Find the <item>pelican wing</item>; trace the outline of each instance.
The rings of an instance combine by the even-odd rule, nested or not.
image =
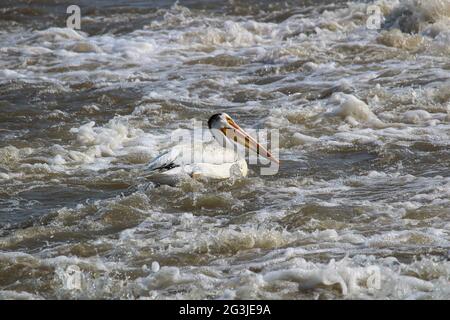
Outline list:
[[[237,153],[232,150],[226,149],[216,144],[196,143],[193,145],[178,145],[165,152],[158,156],[147,165],[144,174],[146,175],[150,174],[161,173],[173,175],[186,174],[192,175],[198,173],[202,175],[213,177],[218,177],[229,176],[232,165],[239,162],[239,169],[243,166],[239,158]],[[245,166],[245,174],[246,172],[246,164]]]
[[[180,152],[179,148],[173,148],[159,155],[149,163],[145,169],[145,173],[160,172],[168,171],[181,165],[180,160]]]

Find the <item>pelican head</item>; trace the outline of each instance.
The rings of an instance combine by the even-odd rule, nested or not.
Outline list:
[[[235,122],[227,113],[218,113],[211,116],[208,121],[208,126],[211,132],[218,143],[223,146],[229,146],[237,143],[243,146],[247,149],[254,151],[258,154],[278,164],[279,164],[279,160],[276,158],[253,138],[238,125]]]

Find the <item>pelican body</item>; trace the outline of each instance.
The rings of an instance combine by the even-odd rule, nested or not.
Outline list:
[[[208,121],[208,126],[215,140],[210,143],[203,143],[181,144],[174,147],[158,156],[147,165],[146,172],[156,176],[175,177],[185,175],[195,178],[201,177],[217,179],[227,179],[233,176],[240,176],[245,177],[248,173],[248,167],[246,161],[239,150],[238,146],[251,150],[266,158],[279,163],[271,154],[252,137],[236,124],[232,118],[226,113],[218,113],[210,117]]]

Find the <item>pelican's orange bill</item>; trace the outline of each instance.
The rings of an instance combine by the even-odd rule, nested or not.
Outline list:
[[[228,122],[234,129],[233,131],[225,129],[223,131],[226,136],[233,141],[238,143],[264,157],[278,164],[281,162],[276,158],[260,144],[252,137],[233,121]]]

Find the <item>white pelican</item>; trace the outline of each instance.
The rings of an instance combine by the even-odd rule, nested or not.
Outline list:
[[[279,160],[277,159],[239,126],[235,122],[227,113],[219,113],[211,116],[208,121],[208,126],[214,138],[213,142],[202,143],[180,144],[165,152],[158,156],[149,163],[145,171],[153,175],[168,177],[174,177],[182,175],[188,175],[194,178],[203,177],[217,179],[226,179],[236,175],[245,177],[248,172],[247,161],[242,157],[242,153],[237,150],[238,145],[253,151],[257,154],[278,164]]]

